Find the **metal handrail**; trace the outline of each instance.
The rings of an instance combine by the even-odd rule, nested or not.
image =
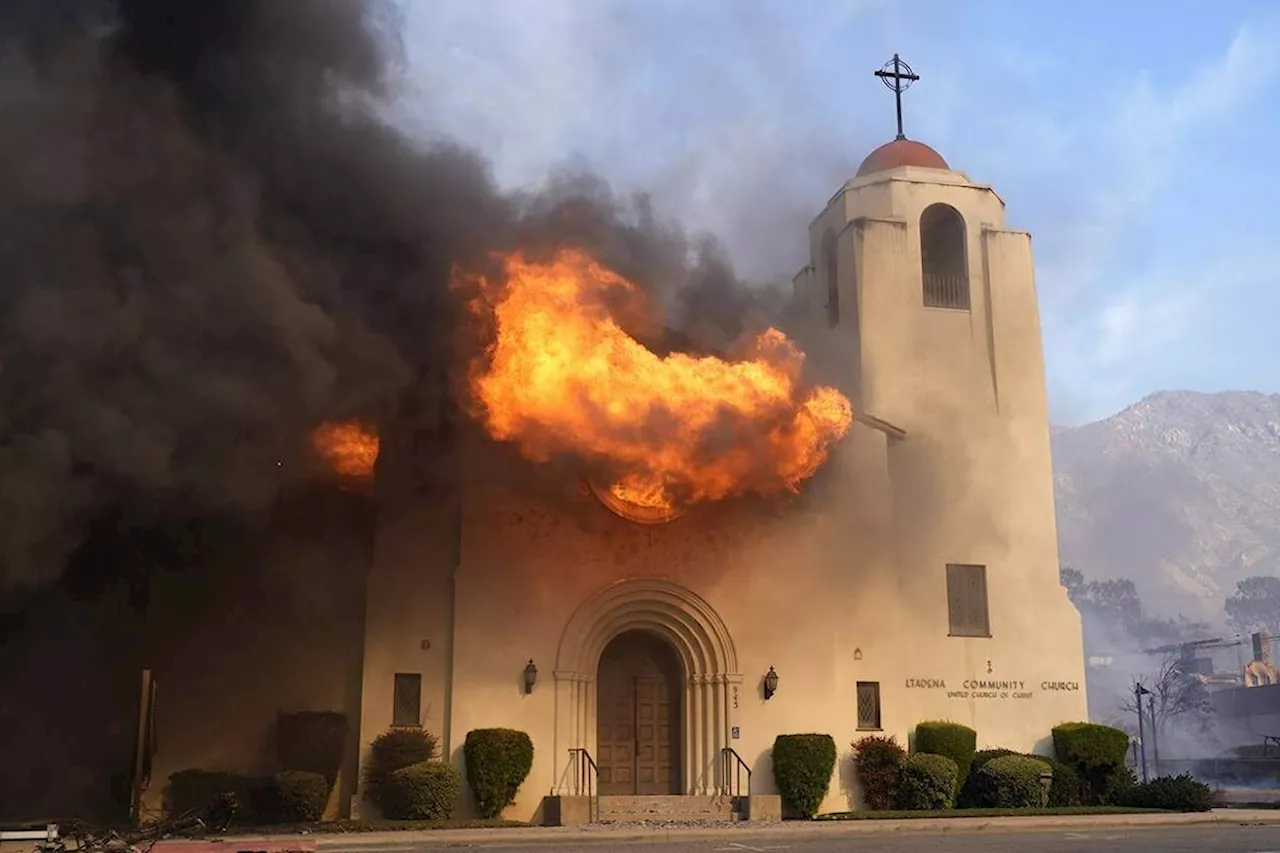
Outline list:
[[[598,767],[594,759],[586,748],[570,748],[571,761],[574,765],[574,794],[580,796],[584,794],[588,797],[588,822],[595,822],[598,818],[599,813],[598,774]]]
[[[730,796],[743,796],[742,787],[742,774],[745,770],[746,778],[746,796],[750,797],[752,772],[750,767],[732,747],[724,747],[722,751],[722,767],[723,777]]]

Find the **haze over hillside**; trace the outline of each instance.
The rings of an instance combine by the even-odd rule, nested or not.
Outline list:
[[[1061,561],[1093,580],[1126,576],[1135,582],[1148,613],[1170,616],[1180,613],[1218,625],[1223,621],[1222,599],[1234,592],[1237,581],[1250,576],[1280,574],[1280,395],[1235,391],[1212,394],[1168,390],[1151,395],[1110,418],[1081,426],[1053,429],[1054,472]]]

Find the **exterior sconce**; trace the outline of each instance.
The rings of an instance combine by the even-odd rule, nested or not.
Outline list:
[[[859,661],[863,659],[863,654],[860,648],[855,648],[853,654],[853,658],[855,661]]]
[[[764,697],[767,702],[770,698],[775,694],[779,678],[773,666],[770,666],[768,673],[764,677],[763,683]]]
[[[530,659],[527,665],[524,669],[524,689],[526,695],[531,694],[537,678],[537,669],[532,659]]]

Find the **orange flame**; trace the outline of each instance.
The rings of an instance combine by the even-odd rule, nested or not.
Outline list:
[[[335,472],[344,477],[364,479],[372,477],[380,446],[378,433],[358,420],[339,423],[324,423],[311,433],[311,443],[314,450],[325,459]]]
[[[554,453],[573,452],[610,471],[612,493],[623,501],[646,508],[670,508],[751,491],[763,494],[795,490],[825,462],[831,445],[846,434],[853,420],[849,400],[830,386],[802,390],[797,386],[804,356],[780,331],[770,328],[757,337],[751,359],[735,361],[676,353],[661,358],[628,335],[618,324],[609,305],[635,307],[643,297],[636,286],[579,251],[564,249],[548,263],[533,263],[518,253],[501,258],[506,281],[495,281],[480,275],[458,277],[479,286],[470,308],[491,324],[495,338],[485,354],[473,362],[470,388],[479,408],[475,413],[493,438],[516,443],[526,458],[544,462]]]

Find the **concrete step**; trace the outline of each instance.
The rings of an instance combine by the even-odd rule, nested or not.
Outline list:
[[[737,818],[733,797],[718,795],[657,795],[653,796],[603,795],[599,797],[599,820],[608,821],[675,820],[712,822],[733,820]]]

